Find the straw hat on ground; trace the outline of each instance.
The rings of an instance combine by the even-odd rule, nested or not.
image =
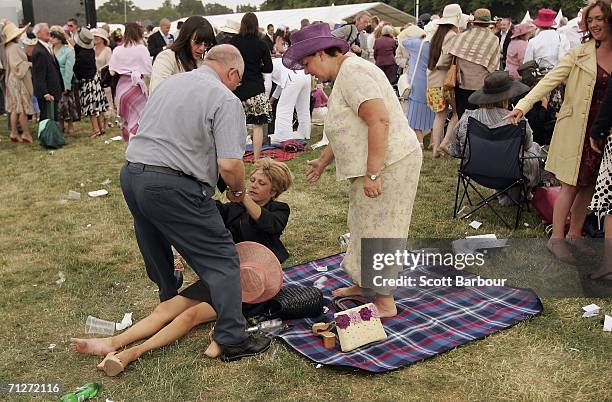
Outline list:
[[[250,304],[261,303],[271,299],[278,293],[282,286],[283,282],[283,275],[281,265],[273,252],[261,244],[254,242],[246,241],[248,242],[241,242],[236,245],[240,260],[240,278],[242,290],[242,302]]]

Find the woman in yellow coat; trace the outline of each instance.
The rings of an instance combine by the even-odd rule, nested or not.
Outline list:
[[[566,83],[565,99],[558,115],[546,165],[546,170],[552,172],[563,185],[554,206],[553,217],[553,231],[547,247],[560,260],[571,262],[575,260],[566,245],[564,227],[567,216],[571,213],[571,222],[567,238],[576,239],[581,237],[588,206],[593,194],[601,157],[590,145],[588,134],[599,110],[612,67],[612,32],[611,25],[612,13],[609,0],[599,0],[588,6],[583,15],[588,30],[583,44],[570,50],[554,69],[545,76],[516,106],[509,116],[515,124],[527,113],[536,102],[549,93],[561,83]]]

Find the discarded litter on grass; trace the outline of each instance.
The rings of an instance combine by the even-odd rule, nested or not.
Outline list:
[[[591,304],[583,307],[581,308],[585,311],[581,317],[586,318],[593,317],[598,315],[600,310],[600,307],[595,304]]]
[[[58,279],[54,282],[59,285],[60,284],[65,282],[66,278],[65,279],[65,274],[61,271],[58,273],[59,279]]]
[[[116,323],[116,329],[117,331],[121,331],[129,327],[133,324],[132,317],[132,312],[128,313],[125,313],[123,318],[121,322],[120,323]]]
[[[473,228],[477,230],[478,229],[482,226],[482,222],[474,221],[473,221],[468,225]]]
[[[603,331],[608,332],[612,332],[612,316],[606,315],[605,314],[603,329]]]
[[[69,190],[68,194],[67,199],[72,200],[79,200],[81,196],[81,194],[80,193],[75,191]]]
[[[99,189],[101,190],[92,191],[88,193],[89,196],[93,198],[107,195],[108,193],[109,192],[105,189]]]
[[[57,345],[54,343],[50,343],[48,347],[49,350],[53,350]]]
[[[109,179],[104,180],[102,183],[101,181],[101,185],[105,186],[111,184],[111,180]]]
[[[86,333],[96,333],[110,336],[114,334],[115,330],[116,323],[111,321],[101,319],[88,315],[86,322],[86,330],[85,328]]]

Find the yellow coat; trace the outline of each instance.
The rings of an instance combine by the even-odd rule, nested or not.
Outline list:
[[[543,78],[515,107],[525,114],[531,109],[533,105],[547,95],[559,84],[566,83],[565,98],[558,115],[550,147],[545,169],[550,172],[554,173],[561,182],[572,185],[576,185],[578,176],[590,106],[596,82],[597,66],[595,41],[590,41],[571,49],[559,62],[558,65]]]

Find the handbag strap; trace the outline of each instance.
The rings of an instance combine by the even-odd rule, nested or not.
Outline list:
[[[411,88],[412,87],[416,74],[422,51],[425,40],[426,39],[422,39],[421,42],[414,69],[410,83]]]
[[[343,303],[348,302],[353,302],[356,306],[363,305],[369,303],[369,301],[367,298],[360,296],[349,296],[345,297],[333,297],[332,302],[334,309],[338,312],[350,309]]]
[[[54,120],[54,115],[55,117],[54,110],[54,102],[52,101],[47,101],[47,118],[51,120]]]

